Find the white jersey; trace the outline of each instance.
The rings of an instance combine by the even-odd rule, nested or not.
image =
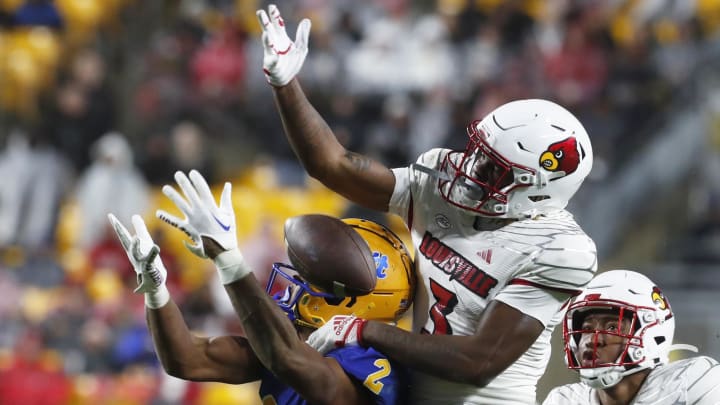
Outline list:
[[[390,212],[400,215],[408,224],[416,251],[415,262],[420,280],[414,303],[413,328],[418,332],[434,334],[474,335],[482,312],[491,300],[499,300],[539,320],[546,327],[534,344],[514,363],[485,387],[450,382],[421,373],[415,373],[411,394],[414,403],[447,404],[535,404],[537,382],[544,372],[550,355],[550,335],[562,316],[562,308],[571,294],[578,292],[591,280],[597,268],[595,243],[580,229],[569,212],[561,210],[532,219],[521,220],[478,231],[474,226],[478,216],[448,204],[439,194],[437,178],[427,173],[438,169],[448,149],[434,149],[420,156],[417,163],[428,169],[420,170],[413,166],[393,170],[397,182],[390,203]],[[483,224],[499,224],[498,220],[484,220]]]
[[[693,358],[672,362],[667,365],[656,367],[648,376],[630,405],[720,405],[720,366],[716,360],[703,356]],[[558,387],[552,390],[542,405],[601,405],[595,390],[582,383],[575,383]]]

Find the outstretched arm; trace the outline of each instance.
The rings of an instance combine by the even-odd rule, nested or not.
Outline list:
[[[163,191],[185,215],[186,219],[181,219],[159,210],[157,215],[166,222],[186,232],[195,243],[190,250],[211,258],[217,267],[219,275],[238,315],[250,346],[261,363],[282,381],[293,388],[310,403],[327,404],[340,403],[357,404],[364,403],[367,394],[357,387],[334,359],[327,358],[303,342],[291,322],[261,286],[248,266],[237,246],[235,217],[232,206],[230,183],[226,183],[218,207],[204,178],[197,171],[190,171],[189,178],[182,172],[176,172],[175,178],[183,193],[184,197],[170,186],[163,187]]]
[[[194,381],[211,381],[232,384],[244,383],[260,379],[262,366],[246,339],[237,336],[201,337],[190,332],[176,304],[171,299],[167,304],[157,309],[146,308],[146,318],[156,351],[163,367],[168,374],[182,379]]]
[[[469,336],[434,335],[410,333],[396,327],[370,320],[362,331],[363,343],[375,348],[408,367],[448,380],[481,386],[485,386],[514,362],[534,343],[544,329],[540,321],[500,301],[492,301],[483,312],[476,334]]]
[[[334,191],[361,205],[381,211],[387,211],[389,202],[395,183],[394,175],[386,166],[365,156],[346,150],[338,141],[331,129],[307,99],[298,81],[295,77],[301,68],[308,50],[307,46],[310,27],[310,21],[306,19],[300,22],[296,41],[292,42],[287,35],[284,22],[276,7],[270,6],[268,15],[263,9],[257,12],[258,18],[263,30],[263,44],[265,51],[263,63],[266,76],[273,89],[276,105],[280,114],[287,137],[296,155],[309,174]]]
[[[167,273],[159,255],[159,248],[153,241],[142,218],[136,215],[132,219],[136,235],[132,234],[110,213],[109,219],[136,272],[138,285],[134,292],[144,294],[148,326],[159,358],[167,374],[183,379],[197,381],[213,381],[237,384],[257,380],[262,367],[244,338],[228,336],[213,338],[199,337],[190,332],[178,308],[171,298],[165,285]]]
[[[395,183],[395,178],[391,170],[381,163],[363,155],[345,149],[339,142],[327,124],[306,98],[297,79],[293,79],[287,86],[273,89],[278,110],[280,114],[287,137],[296,155],[310,175],[321,182],[327,187],[356,203],[375,210],[386,212]]]
[[[325,404],[334,404],[338,403],[355,404],[365,403],[367,394],[357,387],[334,359],[324,357],[301,340],[292,324],[287,317],[259,284],[253,274],[224,286],[240,319],[248,339],[253,349],[264,365],[282,381],[293,387],[298,393],[310,403]]]
[[[336,316],[311,335],[307,341],[310,345],[322,352],[349,344],[360,344],[373,347],[407,367],[447,380],[480,386],[485,386],[514,362],[532,345],[544,329],[540,321],[500,301],[495,300],[488,305],[483,312],[475,334],[471,336],[437,335],[412,333],[381,322],[364,320],[350,316]]]

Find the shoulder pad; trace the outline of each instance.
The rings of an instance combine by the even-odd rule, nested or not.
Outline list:
[[[544,246],[535,260],[535,263],[556,267],[587,269],[597,265],[597,252],[594,242],[588,236],[581,234],[559,234],[554,237],[552,242]]]
[[[437,168],[440,164],[446,153],[449,152],[449,149],[439,148],[433,148],[421,154],[415,162],[427,167],[433,168]]]

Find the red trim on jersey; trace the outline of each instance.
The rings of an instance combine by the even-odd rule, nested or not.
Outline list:
[[[582,292],[579,290],[567,289],[547,286],[526,280],[517,278],[509,281],[508,285],[521,285],[530,286],[551,291],[569,294],[573,296],[580,294]]]

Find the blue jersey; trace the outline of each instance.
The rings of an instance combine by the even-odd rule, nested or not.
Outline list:
[[[376,404],[391,405],[405,403],[407,383],[405,370],[395,363],[391,363],[387,357],[372,348],[365,348],[357,346],[347,346],[327,353],[326,357],[334,358],[351,378],[361,383],[374,399]],[[305,405],[309,403],[304,399],[291,387],[277,379],[273,374],[266,370],[263,373],[260,394],[264,405],[280,404],[287,405]]]

